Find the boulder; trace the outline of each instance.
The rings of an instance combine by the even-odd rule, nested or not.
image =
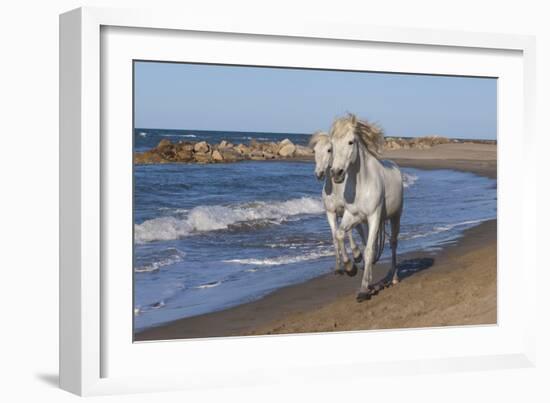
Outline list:
[[[157,150],[157,154],[161,156],[162,158],[166,160],[171,161],[176,159],[176,148],[172,145],[167,145]]]
[[[260,150],[253,150],[250,154],[250,158],[253,160],[263,160],[265,159],[264,154],[264,152]]]
[[[177,150],[176,157],[177,161],[182,162],[188,162],[192,160],[193,158],[193,152],[194,151],[183,148],[181,148],[178,152]]]
[[[219,148],[226,148],[228,143],[226,140],[222,140],[219,144]]]
[[[290,142],[288,145],[288,143],[284,145],[279,149],[278,154],[282,157],[292,157],[294,154],[296,150],[296,146]]]
[[[220,152],[225,162],[231,162],[240,161],[244,159],[243,155],[238,151],[236,149],[230,148],[225,148],[227,149],[220,150]]]
[[[156,148],[159,149],[160,149],[167,146],[171,146],[172,144],[170,140],[166,139],[162,139],[157,145]]]
[[[181,150],[183,150],[191,152],[194,150],[194,143],[186,142],[179,142],[176,147],[178,152]]]
[[[216,162],[224,161],[222,160],[224,159],[223,157],[219,150],[214,150],[212,153],[212,160]]]
[[[210,146],[207,142],[203,141],[199,142],[194,145],[194,151],[197,153],[208,153],[210,150]]]
[[[296,149],[295,152],[295,156],[302,157],[309,157],[314,155],[313,149],[312,149],[309,147],[307,147],[299,145],[295,145]]]
[[[135,153],[134,156],[134,163],[137,164],[147,164],[160,163],[164,162],[162,158],[157,153],[149,151],[141,153]]]
[[[241,154],[245,155],[250,153],[251,151],[250,147],[247,146],[243,144],[239,144],[233,149],[235,150]]]
[[[162,158],[170,160],[171,159],[175,158],[176,151],[175,150],[175,146],[170,140],[164,139],[163,138],[151,152],[155,152],[161,156]]]
[[[195,152],[193,155],[194,160],[198,163],[206,163],[211,162],[212,158],[212,156],[210,152]]]
[[[279,145],[279,146],[283,147],[282,146],[289,144],[294,144],[287,138],[286,138],[280,142]]]

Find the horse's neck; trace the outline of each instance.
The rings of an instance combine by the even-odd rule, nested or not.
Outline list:
[[[356,182],[361,185],[362,184],[368,184],[380,170],[381,166],[381,162],[375,157],[371,154],[368,151],[365,147],[361,146],[358,151],[356,159],[353,164],[354,164],[354,169],[357,171],[356,176]]]
[[[372,165],[374,161],[372,160],[376,160],[373,156],[369,154],[368,150],[363,146],[362,145],[358,147],[357,156],[355,162],[356,167],[362,172],[369,174],[369,169]]]

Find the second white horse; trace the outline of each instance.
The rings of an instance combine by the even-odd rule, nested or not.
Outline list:
[[[357,267],[352,263],[344,265],[345,271],[341,268],[340,256],[338,249],[336,234],[338,227],[338,218],[344,214],[344,185],[334,182],[330,171],[332,158],[332,145],[328,134],[324,132],[315,132],[311,138],[309,144],[314,149],[315,159],[315,175],[319,181],[325,179],[322,194],[322,198],[331,232],[335,251],[336,259],[335,274],[341,274],[345,273],[353,277],[357,272]],[[355,262],[360,262],[362,258],[361,250],[354,241],[351,229],[348,233],[349,241],[353,257]],[[359,225],[357,229],[362,239],[363,248],[366,242],[366,235],[367,228]]]

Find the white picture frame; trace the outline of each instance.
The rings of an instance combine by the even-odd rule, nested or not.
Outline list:
[[[524,187],[535,187],[535,176],[529,174],[528,165],[512,167],[506,162],[518,149],[521,160],[528,161],[534,150],[533,114],[534,110],[534,38],[526,36],[375,27],[308,21],[299,24],[246,19],[216,20],[144,10],[123,10],[81,7],[60,16],[60,386],[78,395],[91,395],[292,382],[297,375],[301,379],[333,379],[339,372],[356,376],[527,367],[535,363],[535,283],[526,281],[515,291],[520,304],[513,305],[509,300],[512,272],[507,268],[516,263],[516,276],[536,278],[535,252],[527,253],[527,234],[536,233],[534,201],[520,192],[512,194],[509,182],[520,181]],[[242,46],[232,47],[232,53],[216,55],[213,61],[235,63],[236,58],[250,64],[268,64],[274,62],[260,52],[246,52],[247,45],[268,43],[292,53],[292,44],[308,45],[314,42],[335,50],[344,47],[371,46],[396,52],[384,66],[368,65],[374,71],[424,72],[427,61],[433,65],[427,72],[443,74],[484,75],[494,76],[496,58],[500,60],[504,94],[518,94],[514,99],[499,99],[499,323],[494,326],[464,327],[399,331],[348,332],[337,334],[229,338],[134,344],[128,337],[127,320],[118,315],[127,308],[127,297],[113,298],[113,291],[126,280],[105,269],[124,252],[114,253],[105,240],[105,228],[115,228],[108,238],[129,247],[133,239],[126,239],[131,226],[127,218],[105,213],[113,210],[114,192],[127,192],[131,183],[127,168],[132,164],[130,149],[127,160],[112,164],[112,151],[126,148],[123,137],[108,136],[119,123],[110,121],[110,108],[128,112],[127,80],[106,80],[101,74],[123,79],[125,70],[118,67],[155,49],[153,58],[171,58],[170,51],[191,32],[194,40],[201,42],[203,37],[215,38],[211,42],[237,39]],[[398,345],[406,338],[419,347],[416,353],[407,355],[398,348],[391,354],[355,355],[356,348],[343,348],[336,354],[319,357],[318,349],[342,342],[353,345],[374,339]],[[399,61],[400,52],[419,52],[425,55],[422,63],[413,57],[408,64]],[[201,61],[201,46],[216,45],[188,43],[195,55],[190,61]],[[137,363],[150,363],[157,363],[155,374],[142,370]],[[514,245],[508,235],[512,231],[519,232],[522,243]],[[137,35],[142,35],[139,50],[129,42]],[[168,359],[185,353],[185,365]],[[311,66],[326,63],[312,53]],[[124,209],[127,199],[116,208]],[[103,58],[112,58],[113,66]]]

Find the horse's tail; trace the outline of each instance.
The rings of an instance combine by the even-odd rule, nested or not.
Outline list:
[[[376,254],[374,259],[373,260],[373,264],[377,263],[377,262],[380,258],[383,252],[385,245],[386,233],[385,228],[385,224],[386,222],[383,218],[379,226],[376,243]]]

